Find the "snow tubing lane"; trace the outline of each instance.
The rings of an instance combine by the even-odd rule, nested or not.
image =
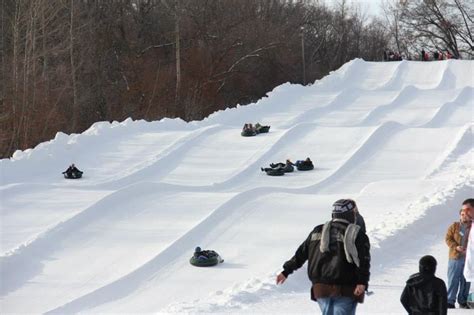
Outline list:
[[[199,267],[209,267],[217,265],[220,261],[223,262],[223,260],[221,260],[220,256],[216,256],[206,259],[201,259],[203,260],[196,259],[194,256],[190,258],[190,261],[191,265]]]

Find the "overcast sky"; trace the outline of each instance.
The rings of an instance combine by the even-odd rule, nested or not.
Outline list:
[[[382,11],[380,7],[382,0],[353,0],[354,3],[362,3],[360,4],[364,7],[367,7],[369,13],[372,14],[379,15],[377,14],[382,14]]]
[[[380,5],[382,2],[382,0],[348,0],[347,2],[349,3],[360,4],[362,8],[363,9],[367,11],[367,13],[375,15],[381,15],[382,13],[382,9],[381,11]],[[337,3],[342,1],[340,0],[322,0],[329,4],[332,3]]]

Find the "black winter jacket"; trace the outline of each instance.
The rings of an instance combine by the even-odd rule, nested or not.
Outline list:
[[[80,173],[81,171],[76,167],[75,166],[73,167],[69,166],[67,170],[63,172],[63,174],[66,173],[70,174],[73,173]]]
[[[406,285],[401,296],[401,303],[410,315],[443,315],[447,314],[447,290],[444,281],[431,274],[419,273],[415,273],[406,281]]]
[[[360,226],[364,234],[365,232],[366,234],[366,228],[365,221],[361,214],[358,212],[357,211],[356,218],[356,224]]]
[[[370,243],[366,234],[360,230],[357,236],[355,243],[360,261],[360,267],[348,262],[345,255],[343,239],[348,223],[338,222],[332,222],[330,235],[331,233],[330,251],[323,253],[320,250],[320,243],[323,225],[316,226],[304,242],[300,245],[293,257],[283,265],[283,273],[286,277],[294,271],[301,267],[308,260],[308,276],[313,284],[319,283],[324,284],[351,285],[364,284],[367,288],[370,275]]]

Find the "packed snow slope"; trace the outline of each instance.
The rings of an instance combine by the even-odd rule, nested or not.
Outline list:
[[[44,313],[53,314],[88,313],[197,312],[316,313],[318,306],[309,300],[309,284],[304,267],[290,277],[283,286],[275,286],[275,276],[313,227],[329,220],[333,201],[342,198],[355,198],[365,219],[372,246],[372,274],[370,289],[375,292],[359,309],[362,314],[404,313],[398,301],[406,278],[417,270],[417,260],[424,254],[434,254],[439,261],[438,274],[445,279],[447,252],[443,237],[448,225],[457,219],[461,201],[474,195],[474,147],[473,143],[474,61],[408,62],[372,63],[357,59],[310,86],[283,84],[256,103],[215,113],[201,121],[186,123],[180,120],[105,122],[96,123],[83,133],[70,135],[58,133],[54,139],[0,161],[1,233],[0,246],[0,313]],[[316,170],[271,177],[260,171],[260,167],[289,158],[293,161],[307,157],[314,161]],[[218,251],[226,262],[213,268],[195,268],[188,261],[196,246]],[[270,132],[253,137],[240,137],[242,124],[257,122],[271,126]],[[60,173],[73,162],[85,173],[81,180],[65,180]]]

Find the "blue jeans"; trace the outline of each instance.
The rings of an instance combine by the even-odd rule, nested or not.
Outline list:
[[[458,303],[462,304],[466,303],[469,292],[470,286],[470,282],[466,282],[463,272],[465,261],[466,260],[462,258],[457,260],[451,259],[448,262],[448,286],[447,290],[448,298],[448,303],[454,305],[456,300],[456,293],[457,297]]]
[[[347,297],[330,297],[328,298],[318,298],[317,301],[321,310],[323,315],[355,315],[357,303],[353,298]]]

